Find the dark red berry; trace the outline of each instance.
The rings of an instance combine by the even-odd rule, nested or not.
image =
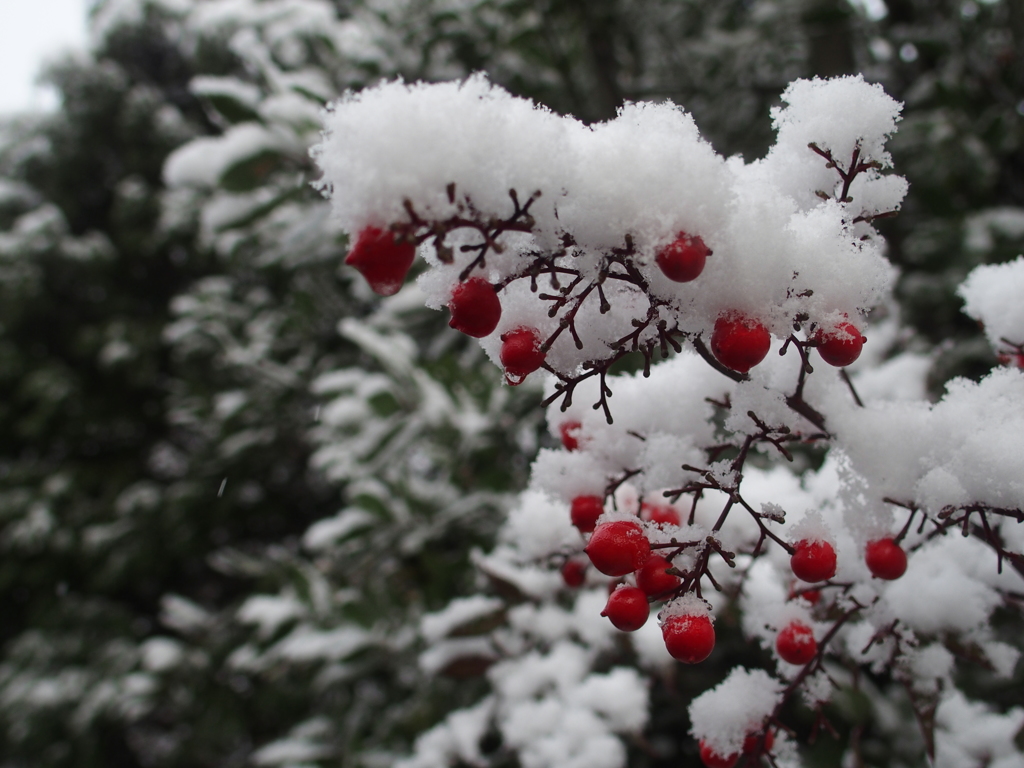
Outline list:
[[[610,576],[623,576],[636,570],[643,564],[650,552],[650,545],[639,524],[632,520],[615,520],[597,526],[584,550],[598,571]]]
[[[652,553],[636,573],[637,586],[646,594],[650,596],[661,595],[677,588],[681,582],[680,577],[666,573],[667,569],[671,568],[672,564],[663,556]]]
[[[669,505],[661,505],[644,502],[641,506],[641,515],[642,519],[661,525],[665,524],[680,525],[680,517],[678,511],[673,507]]]
[[[649,615],[649,604],[646,596],[639,588],[628,586],[621,586],[609,594],[608,601],[601,615],[607,617],[616,628],[625,631],[636,631],[646,623]]]
[[[818,604],[820,600],[821,594],[820,590],[814,589],[808,589],[804,590],[791,590],[790,599],[797,598],[797,597],[804,600],[813,606]]]
[[[575,588],[579,587],[584,583],[586,576],[586,564],[580,560],[574,559],[569,559],[563,565],[561,569],[561,573],[564,583],[571,588]]]
[[[559,431],[563,447],[569,451],[576,451],[579,447],[581,423],[578,421],[566,421],[559,425]]]
[[[698,277],[704,269],[706,258],[711,252],[699,236],[691,236],[681,231],[674,240],[659,251],[656,256],[656,261],[661,270],[670,280],[681,283],[691,281]]]
[[[761,754],[770,752],[774,745],[774,735],[773,730],[769,729],[761,733],[754,733],[746,736],[742,749],[743,753],[756,753]]]
[[[891,537],[869,542],[865,550],[865,558],[867,566],[873,575],[881,579],[890,580],[898,579],[905,573],[907,566],[907,557],[905,552]]]
[[[501,335],[502,346],[500,352],[500,360],[508,376],[516,377],[521,380],[542,366],[546,356],[540,349],[541,343],[538,333],[534,328],[521,327]]]
[[[662,628],[663,636],[668,652],[676,659],[684,663],[693,664],[703,661],[711,654],[715,644],[715,631],[708,615],[694,614],[684,614],[670,617],[664,621]]]
[[[571,502],[571,522],[582,533],[589,533],[594,531],[597,520],[604,511],[604,503],[603,498],[595,495],[577,496]]]
[[[396,241],[393,231],[370,226],[361,230],[354,245],[345,259],[345,263],[361,272],[373,291],[381,295],[388,296],[396,293],[400,290],[415,257],[416,247],[412,242]]]
[[[802,540],[795,545],[795,551],[791,558],[791,567],[794,574],[800,579],[807,582],[817,582],[824,581],[833,577],[836,571],[836,556],[835,551],[831,544],[825,541],[817,540]]]
[[[482,278],[476,277],[468,280],[456,286],[448,305],[451,314],[450,327],[475,338],[481,338],[490,334],[495,330],[501,315],[501,304],[493,286]]]
[[[1007,366],[1011,366],[1024,369],[1024,353],[1001,353],[997,355],[997,359],[1000,364]]]
[[[817,654],[817,644],[812,629],[801,622],[793,621],[779,632],[776,639],[776,649],[780,657],[788,663],[802,665],[807,663]]]
[[[814,336],[814,340],[818,342],[818,351],[823,360],[830,365],[838,367],[844,367],[853,363],[860,355],[865,339],[854,325],[849,322],[840,322],[833,331],[823,332],[819,329]]]
[[[769,331],[761,322],[737,312],[729,312],[721,315],[716,321],[711,338],[711,350],[715,357],[726,367],[741,373],[745,373],[762,361],[770,350],[771,338]]]
[[[739,754],[735,753],[725,756],[721,756],[710,747],[706,742],[702,740],[699,747],[701,760],[707,768],[733,768],[736,764],[739,758]]]

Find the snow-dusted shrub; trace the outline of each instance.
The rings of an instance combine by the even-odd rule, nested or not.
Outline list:
[[[406,765],[488,764],[479,744],[494,733],[524,766],[623,766],[627,754],[616,738],[639,734],[647,723],[644,676],[699,656],[712,619],[738,606],[744,633],[775,655],[771,670],[734,670],[723,683],[693,700],[689,720],[706,764],[798,765],[800,755],[785,715],[797,699],[824,722],[826,704],[852,667],[890,675],[906,687],[930,758],[945,766],[986,759],[1010,766],[1024,760],[1011,741],[1024,711],[999,712],[966,700],[953,681],[953,658],[945,647],[968,648],[1000,675],[1011,675],[1018,656],[990,628],[992,613],[1022,591],[1024,532],[1024,373],[1012,366],[976,382],[955,379],[937,404],[907,397],[924,388],[901,380],[922,367],[893,364],[880,374],[881,340],[848,372],[862,350],[870,311],[885,300],[895,275],[872,221],[898,211],[908,183],[891,172],[885,141],[896,131],[901,105],[859,77],[793,82],[773,115],[778,140],[764,159],[749,163],[717,155],[686,112],[670,103],[630,103],[611,121],[589,126],[513,97],[478,77],[431,85],[394,82],[342,97],[326,112],[324,140],[313,150],[335,218],[357,243],[349,260],[371,280],[403,278],[409,265],[400,251],[413,244],[431,267],[418,281],[429,307],[450,306],[454,325],[478,328],[481,346],[513,385],[542,369],[550,429],[563,448],[542,450],[494,551],[476,556],[480,572],[514,599],[504,613],[491,600],[459,604],[423,622],[426,671],[467,658],[489,665],[490,695],[474,709],[457,712],[420,739]],[[1019,263],[975,272],[962,289],[971,315],[982,320],[1010,363],[1022,354],[1024,318],[1014,304]],[[636,667],[607,666],[607,652],[625,641],[601,615],[617,620],[608,586],[637,584],[657,607],[668,651],[652,621],[628,637]],[[487,631],[465,634],[472,607],[492,619]],[[492,286],[469,302],[456,290],[476,279]],[[981,756],[978,729],[1000,734]]]

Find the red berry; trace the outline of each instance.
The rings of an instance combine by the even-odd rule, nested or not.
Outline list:
[[[359,270],[375,293],[386,296],[393,295],[399,291],[411,266],[415,256],[416,248],[412,242],[397,242],[392,231],[369,226],[361,230],[354,245],[345,259],[345,263]]]
[[[576,451],[579,447],[581,423],[578,421],[566,421],[559,425],[559,431],[563,447],[569,451]]]
[[[607,617],[616,628],[625,631],[636,631],[646,623],[649,615],[649,606],[646,595],[639,588],[628,586],[621,586],[613,591],[609,596],[608,601],[601,615]]]
[[[636,573],[637,586],[646,594],[650,596],[660,595],[677,588],[681,582],[680,577],[666,573],[667,569],[671,568],[672,564],[663,556],[652,553]]]
[[[700,275],[704,268],[706,258],[711,252],[699,236],[691,236],[681,231],[674,240],[659,251],[656,256],[656,262],[666,277],[673,281],[682,283],[692,281]]]
[[[501,336],[502,346],[500,352],[500,359],[507,375],[521,379],[540,368],[544,361],[546,356],[540,349],[541,343],[538,333],[534,328],[520,327]]]
[[[763,747],[762,744],[762,733],[754,733],[746,736],[742,749],[743,753],[754,753],[763,754],[771,751],[774,744],[774,735],[773,730],[769,729],[763,732]]]
[[[662,625],[663,638],[668,651],[672,657],[684,663],[695,664],[705,660],[712,652],[715,642],[715,631],[708,615],[694,614],[670,616]]]
[[[678,511],[673,507],[669,505],[661,505],[644,502],[641,506],[641,517],[645,520],[661,525],[665,524],[680,525],[680,517]]]
[[[734,753],[724,757],[715,752],[703,739],[700,743],[700,756],[701,760],[707,768],[733,768],[736,764],[739,758],[739,753]]]
[[[776,639],[776,649],[780,657],[785,661],[791,664],[806,664],[817,654],[817,644],[812,629],[801,622],[793,621],[779,632]]]
[[[477,277],[468,280],[456,286],[448,305],[451,314],[450,327],[472,337],[479,338],[489,335],[495,330],[501,315],[501,304],[493,286],[488,281]]]
[[[592,495],[575,497],[571,504],[571,522],[582,533],[589,533],[594,531],[597,520],[604,511],[604,502],[602,497]]]
[[[854,325],[849,322],[840,322],[835,329],[826,333],[819,328],[814,335],[814,340],[818,342],[818,351],[823,360],[832,366],[843,367],[850,365],[859,357],[865,339]]]
[[[1024,369],[1024,353],[1001,353],[997,355],[998,362],[1003,365],[1012,366],[1019,368]]]
[[[905,573],[907,566],[907,556],[903,549],[891,537],[869,542],[865,550],[865,558],[867,566],[873,575],[881,579],[890,580],[898,579]]]
[[[797,596],[808,602],[813,606],[817,604],[820,600],[821,594],[820,590],[803,590],[797,595],[795,592],[793,596]]]
[[[615,520],[597,526],[584,550],[598,571],[610,576],[622,576],[637,570],[644,562],[650,553],[650,545],[639,524],[631,520]]]
[[[584,583],[586,575],[586,565],[579,560],[571,559],[565,562],[562,567],[561,573],[564,583],[571,588],[576,588],[580,586]]]
[[[835,551],[831,544],[825,541],[802,540],[795,545],[795,551],[791,558],[791,567],[794,574],[800,579],[807,582],[819,582],[832,578],[836,571],[836,556]]]
[[[762,361],[770,350],[771,338],[769,331],[761,322],[737,312],[728,312],[718,316],[711,338],[711,350],[716,358],[726,367],[741,373],[745,373]]]

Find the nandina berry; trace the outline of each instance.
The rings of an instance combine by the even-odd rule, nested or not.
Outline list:
[[[997,353],[997,359],[999,363],[1005,366],[1013,366],[1019,368],[1024,369],[1024,353]]]
[[[584,583],[586,576],[586,567],[585,563],[577,559],[569,559],[563,565],[561,569],[561,573],[564,583],[571,588],[576,588],[580,586]]]
[[[636,573],[637,586],[646,594],[650,596],[660,595],[677,588],[681,582],[680,577],[665,572],[673,565],[664,557],[657,554],[651,554]]]
[[[898,579],[905,573],[907,566],[907,556],[903,549],[897,544],[893,538],[885,538],[868,543],[865,549],[865,560],[869,569],[874,576],[881,579],[890,580]]]
[[[819,582],[832,578],[836,571],[836,557],[835,550],[829,542],[818,540],[801,540],[795,546],[795,550],[791,558],[791,567],[794,574],[800,579],[807,582]]]
[[[601,615],[607,617],[616,628],[625,631],[636,631],[646,623],[650,610],[646,595],[639,588],[628,586],[621,586],[610,593],[606,606]]]
[[[573,498],[571,505],[571,522],[582,533],[589,533],[594,531],[597,520],[604,511],[604,502],[602,497],[594,495],[586,495]]]
[[[814,589],[805,589],[797,590],[795,584],[790,590],[789,599],[799,598],[805,600],[813,606],[817,604],[820,600],[821,594],[820,590]]]
[[[814,340],[818,342],[818,351],[823,360],[830,365],[838,367],[844,367],[853,363],[860,355],[863,345],[866,340],[852,323],[845,321],[838,324],[834,330],[825,333],[819,328],[814,335]]]
[[[345,259],[345,263],[357,269],[365,278],[373,291],[381,295],[388,296],[398,293],[415,257],[416,247],[412,242],[396,241],[395,234],[391,231],[369,225],[361,230],[354,245]]]
[[[495,330],[501,315],[501,304],[493,285],[482,278],[476,277],[461,283],[455,287],[448,305],[451,315],[449,326],[470,336],[480,338],[489,335]]]
[[[645,502],[641,506],[641,517],[645,520],[661,525],[665,524],[680,525],[680,517],[678,511],[673,507],[669,505],[662,505]]]
[[[672,657],[684,663],[695,664],[705,660],[712,652],[715,642],[715,632],[709,616],[700,614],[686,614],[668,617],[662,625],[663,638],[668,651]]]
[[[726,367],[741,373],[745,373],[762,361],[770,349],[771,337],[767,328],[759,321],[737,312],[729,312],[721,314],[716,321],[711,338],[711,350],[715,357]]]
[[[772,750],[774,743],[774,735],[773,730],[769,729],[763,732],[763,746],[762,743],[762,732],[748,734],[745,739],[741,750],[745,753],[752,753],[756,752],[759,754],[767,753]]]
[[[699,748],[701,760],[707,768],[733,768],[736,764],[739,758],[739,753],[734,753],[727,756],[722,756],[713,750],[705,741],[701,740]]]
[[[500,359],[507,375],[521,379],[540,368],[544,362],[546,355],[540,350],[541,342],[538,333],[534,328],[521,327],[501,335],[502,346],[500,352]]]
[[[793,621],[779,632],[776,639],[776,649],[780,657],[785,661],[791,664],[805,664],[815,657],[817,650],[817,645],[812,629],[799,621]]]
[[[563,447],[569,451],[576,451],[579,447],[581,423],[578,421],[567,421],[559,424],[559,431]]]
[[[691,236],[684,232],[680,232],[673,241],[657,252],[656,257],[656,262],[666,277],[673,281],[682,283],[691,281],[697,278],[704,269],[706,258],[711,252],[699,236]]]
[[[643,564],[650,552],[650,545],[639,524],[632,520],[615,520],[597,526],[584,550],[597,570],[609,576],[623,576],[636,570]]]

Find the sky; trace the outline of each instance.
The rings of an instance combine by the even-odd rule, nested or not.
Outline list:
[[[44,60],[69,47],[84,49],[86,44],[85,11],[87,0],[0,0],[0,113],[52,108],[57,105],[57,97],[53,92],[34,85],[34,80]]]

